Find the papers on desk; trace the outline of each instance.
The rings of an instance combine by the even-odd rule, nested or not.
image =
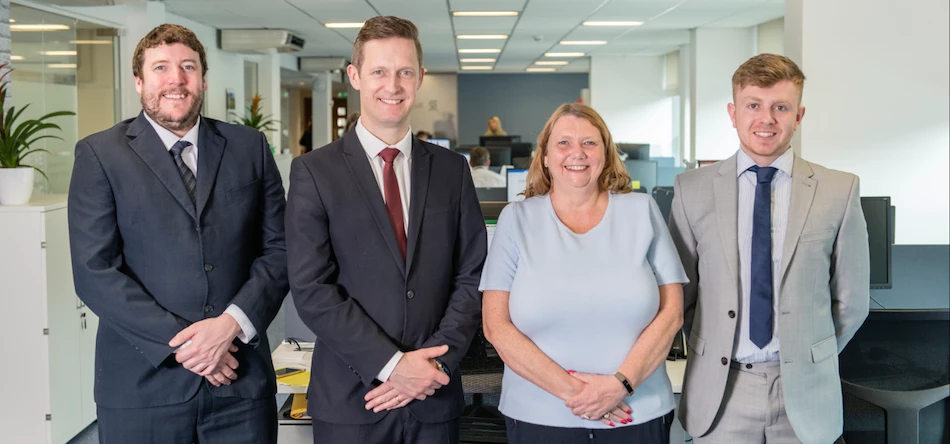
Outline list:
[[[276,350],[272,353],[272,359],[276,369],[284,367],[297,368],[307,370],[308,374],[311,366],[313,343],[300,343],[301,350],[297,350],[297,346],[289,343],[285,341],[278,346]],[[278,381],[283,383],[283,377]]]
[[[302,372],[296,373],[276,378],[278,383],[296,387],[308,387],[310,379],[310,371],[306,371]]]

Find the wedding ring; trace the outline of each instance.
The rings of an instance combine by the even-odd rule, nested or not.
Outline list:
[[[591,419],[587,414],[583,414],[582,417],[582,419],[588,420],[592,420]]]
[[[605,413],[603,417],[605,419],[609,419],[609,414],[610,416],[609,412],[607,413]]]

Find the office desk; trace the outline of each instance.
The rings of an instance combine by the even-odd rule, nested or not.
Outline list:
[[[479,368],[474,371],[462,370],[463,388],[468,393],[485,393],[500,392],[501,374],[497,372],[486,372]],[[294,420],[279,418],[278,444],[310,444],[313,440],[310,420]],[[272,354],[275,368],[290,367],[310,369],[312,351],[297,351],[295,345],[282,342]],[[678,406],[685,371],[686,359],[675,361],[666,361],[666,370],[671,382],[675,398]],[[688,436],[676,418],[671,429],[670,443],[685,443]],[[307,387],[296,387],[283,384],[278,380],[278,393],[291,395],[296,394],[303,394],[307,393]],[[496,369],[498,363],[485,362],[484,365],[496,365]],[[313,345],[301,343],[304,347]]]

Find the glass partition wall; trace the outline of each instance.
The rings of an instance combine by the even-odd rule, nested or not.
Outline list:
[[[108,128],[116,123],[119,98],[116,79],[117,33],[115,29],[14,4],[10,6],[11,22],[11,95],[10,102],[19,109],[29,105],[18,120],[32,119],[54,111],[72,111],[77,115],[57,117],[50,121],[61,126],[62,131],[48,131],[62,139],[42,139],[31,147],[47,149],[48,153],[34,153],[26,162],[41,169],[48,175],[48,180],[41,175],[36,175],[35,194],[67,194],[73,164],[74,148],[79,139]]]

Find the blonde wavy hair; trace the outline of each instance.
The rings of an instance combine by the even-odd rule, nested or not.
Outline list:
[[[489,126],[483,136],[506,136],[507,134],[502,127],[501,119],[497,116],[494,116],[489,119]],[[493,131],[491,128],[490,124],[493,120],[497,124],[497,128]]]
[[[603,170],[598,180],[598,190],[621,194],[632,192],[631,180],[619,155],[608,128],[600,115],[590,106],[580,103],[565,103],[556,110],[547,121],[537,140],[537,149],[529,167],[525,192],[525,198],[546,194],[551,191],[552,183],[550,172],[544,165],[544,160],[553,128],[558,119],[568,115],[585,119],[593,125],[600,133],[603,143],[605,161]]]

